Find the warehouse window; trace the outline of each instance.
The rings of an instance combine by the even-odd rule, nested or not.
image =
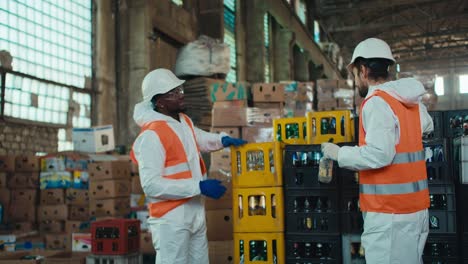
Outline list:
[[[441,96],[444,95],[444,78],[441,76],[436,76],[435,83],[435,92],[436,94]]]
[[[315,20],[314,23],[314,40],[316,43],[320,43],[320,27],[319,22]]]
[[[236,11],[236,0],[224,0],[224,42],[229,45],[230,49],[230,70],[225,79],[229,82],[237,82],[237,69],[236,46],[236,34],[235,30],[236,16],[235,9]]]
[[[268,13],[265,13],[264,18],[264,69],[264,77],[266,83],[270,82],[270,26],[269,17]]]
[[[460,75],[459,78],[459,92],[462,93],[468,93],[468,75]]]
[[[295,3],[297,3],[296,10],[296,12],[299,18],[304,25],[306,24],[306,5],[304,1],[305,0],[301,0]]]
[[[92,35],[91,0],[78,0],[62,1],[40,0],[30,1],[18,0],[0,1],[0,50],[8,50],[13,58],[13,71],[6,71],[4,116],[65,126],[90,126],[91,96],[90,89],[83,89],[90,79],[92,72]]]
[[[179,6],[182,6],[183,4],[183,0],[172,0],[173,3]]]

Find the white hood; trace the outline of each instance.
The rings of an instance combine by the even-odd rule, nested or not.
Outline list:
[[[420,100],[422,95],[426,93],[425,89],[421,82],[413,78],[404,78],[397,80],[388,82],[375,86],[371,86],[368,93],[367,97],[371,95],[375,89],[379,89],[388,93],[401,102],[407,105],[411,105],[418,104]]]
[[[161,114],[157,112],[152,109],[152,105],[150,101],[144,101],[135,105],[134,110],[133,118],[136,123],[141,127],[147,123],[155,121],[156,121],[178,122],[176,120],[171,117]]]

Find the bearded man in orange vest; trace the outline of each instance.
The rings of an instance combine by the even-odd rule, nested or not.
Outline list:
[[[388,44],[381,39],[369,38],[358,44],[355,49],[348,69],[352,74],[361,96],[365,98],[360,108],[359,145],[354,147],[346,146],[340,147],[331,143],[322,143],[324,157],[338,161],[340,167],[359,171],[360,198],[359,203],[364,219],[364,231],[361,237],[361,242],[365,251],[366,264],[391,264],[398,263],[411,264],[422,263],[422,255],[429,228],[428,218],[429,198],[425,159],[422,141],[422,135],[433,130],[432,120],[420,98],[425,92],[423,85],[413,78],[408,78],[390,81],[388,68],[396,62]]]
[[[242,140],[229,137],[224,133],[218,134],[206,132],[195,127],[189,117],[182,113],[185,111],[183,81],[179,79],[170,71],[166,69],[156,69],[146,75],[142,83],[143,102],[136,104],[134,111],[134,119],[141,128],[141,132],[134,143],[131,155],[132,159],[138,164],[141,183],[146,197],[150,200],[148,225],[152,233],[153,242],[156,252],[156,264],[209,264],[204,203],[202,195],[217,199],[223,195],[226,189],[219,180],[207,179],[207,172],[200,151],[210,152],[233,145],[237,146],[247,143]]]

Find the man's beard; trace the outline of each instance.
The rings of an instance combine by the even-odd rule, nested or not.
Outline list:
[[[363,87],[365,88],[358,88],[359,95],[363,98],[365,98],[367,96],[368,92],[368,87]]]

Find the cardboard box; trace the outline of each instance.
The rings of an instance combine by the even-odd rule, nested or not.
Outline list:
[[[99,126],[88,128],[72,128],[72,139],[75,152],[76,151],[91,153],[96,153],[110,151],[114,150],[115,146],[114,139],[114,134],[112,125],[108,125],[104,126]]]
[[[104,161],[100,162],[93,162],[88,164],[88,169],[89,177],[90,181],[102,180],[121,179],[130,179],[130,166],[128,162],[124,161]]]
[[[66,170],[65,161],[66,158],[63,156],[51,156],[49,157],[43,157],[40,161],[40,170],[44,172],[49,171],[62,171]]]
[[[281,109],[275,108],[264,108],[250,107],[248,108],[247,109],[247,121],[248,125],[253,126],[262,125],[260,126],[268,125],[272,125],[274,119],[278,119],[282,117]]]
[[[15,170],[15,163],[16,157],[11,155],[0,155],[0,171],[3,172],[14,172]]]
[[[45,264],[86,264],[86,257],[90,254],[88,253],[80,253],[70,252],[66,251],[68,252],[61,252],[51,256],[47,256],[46,259]]]
[[[21,189],[34,188],[38,188],[39,186],[39,173],[37,172],[16,172],[9,177],[8,183],[8,187],[12,189]]]
[[[34,203],[28,202],[30,203],[18,202],[12,202],[12,203],[9,210],[9,219],[14,222],[25,222],[29,221],[34,222],[36,221],[36,207]]]
[[[228,241],[210,241],[208,242],[209,252],[209,257],[210,263],[223,264],[234,264],[234,244],[232,240]]]
[[[40,172],[39,180],[40,188],[41,189],[51,189],[64,188],[68,188],[72,186],[72,173],[68,171],[53,171],[51,172]]]
[[[73,170],[73,176],[72,181],[71,188],[80,189],[88,189],[89,187],[89,173],[86,171]]]
[[[36,229],[34,223],[30,222],[15,222],[17,223],[13,223],[12,227],[14,232],[27,233],[31,232]]]
[[[253,101],[256,102],[284,102],[285,98],[285,84],[277,83],[255,83],[252,87]]]
[[[118,198],[112,199],[96,200],[92,199],[90,202],[90,215],[93,217],[97,217],[120,216],[126,216],[130,211],[130,203],[129,196],[125,198]]]
[[[205,209],[208,210],[230,209],[232,209],[233,204],[232,197],[232,183],[229,181],[223,181],[222,184],[226,187],[226,191],[224,195],[219,199],[218,200],[210,198],[209,197],[205,198]],[[215,174],[210,171],[209,174],[209,178],[212,178],[212,174]]]
[[[1,188],[0,191],[0,203],[4,208],[4,212],[5,210],[5,208],[10,205],[11,198],[10,195],[10,191],[9,189]]]
[[[140,180],[140,178],[137,174],[137,176],[134,176],[131,178],[132,182],[132,191],[131,189],[132,194],[144,194],[143,188],[142,188]]]
[[[85,205],[69,205],[68,212],[69,214],[68,219],[70,220],[81,221],[85,221],[89,220],[89,205],[87,204]]]
[[[242,131],[243,139],[249,142],[253,143],[253,142],[257,143],[266,142],[272,142],[274,138],[273,130],[272,126],[248,126],[246,127],[242,127]]]
[[[232,209],[224,209],[222,210],[207,210],[206,213],[207,237],[209,241],[218,241],[233,240],[233,230]]]
[[[88,190],[78,189],[67,189],[65,195],[65,202],[70,205],[88,205],[89,203],[89,192]]]
[[[65,221],[41,221],[43,222],[39,222],[39,232],[42,233],[59,233],[64,232],[64,225]]]
[[[89,195],[91,199],[103,199],[110,198],[123,197],[130,196],[131,192],[131,184],[130,180],[107,180],[103,181],[91,181],[90,184]]]
[[[241,126],[245,126],[247,123],[247,109],[244,107],[240,107],[234,106],[229,108],[221,107],[213,107],[212,112],[212,126],[217,127],[224,127]]]
[[[68,210],[67,205],[63,204],[64,205],[41,205],[38,207],[37,218],[38,216],[38,221],[59,220],[67,220],[68,214]]]
[[[73,233],[72,236],[72,251],[75,252],[91,252],[92,244],[91,233]]]
[[[15,171],[18,172],[39,172],[40,170],[40,163],[39,158],[38,156],[30,155],[20,155],[15,157]]]
[[[77,221],[68,220],[65,224],[65,232],[69,234],[74,233],[89,233],[90,231],[90,222]]]
[[[210,131],[213,133],[215,133],[219,134],[222,132],[226,133],[229,136],[235,138],[240,138],[240,127],[212,127]]]
[[[11,201],[17,203],[15,204],[30,205],[35,205],[37,200],[37,190],[33,189],[16,189],[11,192]]]
[[[45,235],[46,249],[51,250],[70,250],[71,248],[71,234],[63,233],[59,233],[57,234],[47,234]]]
[[[9,177],[9,173],[5,172],[0,172],[0,189],[3,188],[7,188],[7,182]]]
[[[231,155],[230,151],[226,150],[223,149],[215,152],[211,152],[210,155],[210,170],[216,171],[219,170],[226,171],[224,172],[230,173],[231,169]]]
[[[140,237],[140,253],[145,254],[156,254],[155,251],[153,244],[152,237],[152,235],[150,231],[142,231]]]
[[[45,205],[55,205],[64,204],[65,202],[65,190],[61,189],[49,189],[45,190],[41,190],[40,193],[40,204]]]

